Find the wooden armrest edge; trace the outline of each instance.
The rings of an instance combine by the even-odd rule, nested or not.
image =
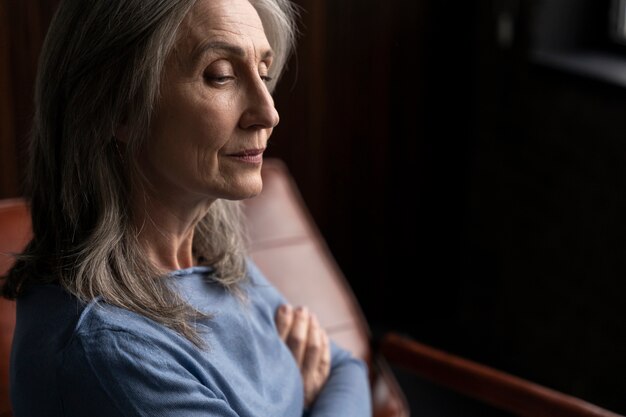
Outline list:
[[[377,350],[393,366],[410,371],[430,381],[470,397],[523,417],[625,417],[573,396],[567,395],[541,385],[490,367],[440,350],[394,332],[390,332],[383,335],[378,343]]]

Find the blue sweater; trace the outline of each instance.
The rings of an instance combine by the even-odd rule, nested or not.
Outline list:
[[[17,305],[17,323],[11,360],[11,397],[15,417],[113,417],[117,416],[184,417],[299,417],[303,415],[303,389],[300,373],[291,353],[279,337],[274,322],[276,308],[286,301],[249,261],[250,284],[246,285],[247,303],[236,299],[211,280],[211,268],[195,267],[173,272],[170,277],[188,302],[202,311],[213,314],[213,319],[196,323],[209,348],[202,351],[177,333],[145,317],[105,303],[97,299],[84,305],[55,285],[36,286],[19,299]],[[311,417],[365,417],[373,414],[365,364],[332,342],[331,374],[310,412]]]

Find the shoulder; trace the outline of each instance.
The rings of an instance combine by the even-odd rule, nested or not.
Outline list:
[[[139,333],[153,327],[150,320],[141,315],[126,309],[109,304],[99,297],[86,304],[78,319],[75,330],[75,335],[86,335],[99,332],[114,331],[119,331],[131,333]]]
[[[72,343],[77,343],[85,347],[92,347],[96,352],[101,351],[105,353],[114,352],[116,347],[121,347],[127,344],[131,346],[143,346],[144,350],[151,346],[158,346],[160,351],[167,346],[192,345],[186,339],[173,330],[141,314],[106,303],[101,298],[97,298],[86,305],[79,317],[74,331]]]
[[[72,339],[63,351],[58,372],[58,381],[64,406],[71,410],[87,410],[84,415],[102,416],[123,415],[141,416],[148,415],[176,415],[181,409],[194,410],[187,415],[201,415],[199,409],[212,407],[223,414],[206,412],[206,415],[233,415],[220,391],[205,352],[174,331],[138,314],[100,302],[90,304],[82,314]],[[109,413],[106,408],[117,410]]]
[[[89,370],[105,379],[107,374],[113,379],[118,375],[124,376],[126,372],[135,369],[139,372],[148,371],[151,366],[153,371],[159,371],[164,365],[174,363],[185,363],[195,365],[200,354],[200,350],[182,335],[166,326],[140,314],[103,302],[97,298],[86,306],[79,317],[71,339],[62,351],[61,360],[65,369],[83,372]],[[136,369],[139,363],[143,370]]]
[[[87,305],[80,316],[71,339],[63,351],[61,357],[61,377],[66,381],[77,382],[91,374],[97,381],[99,387],[110,387],[120,384],[120,380],[141,381],[145,378],[156,377],[162,378],[170,374],[196,374],[200,367],[198,363],[202,360],[202,351],[177,332],[140,314],[96,300]]]

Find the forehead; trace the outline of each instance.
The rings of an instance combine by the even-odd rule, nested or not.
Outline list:
[[[224,43],[236,46],[248,53],[253,54],[257,57],[267,55],[271,48],[265,34],[260,17],[252,5],[248,0],[198,0],[183,21],[181,25],[180,36],[177,45],[178,52],[188,59],[195,60],[203,51],[203,46],[216,43]]]

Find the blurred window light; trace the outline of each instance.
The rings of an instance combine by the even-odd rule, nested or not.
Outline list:
[[[612,6],[610,10],[610,34],[612,39],[616,42],[626,45],[626,0],[612,0]]]

